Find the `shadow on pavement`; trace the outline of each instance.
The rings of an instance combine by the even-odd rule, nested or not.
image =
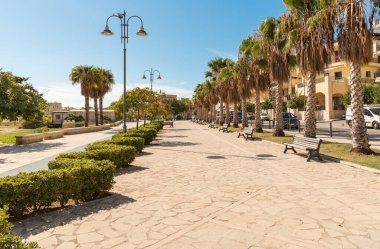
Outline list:
[[[176,136],[165,136],[165,138],[185,138],[189,136],[184,136],[178,135]]]
[[[198,143],[189,142],[175,141],[163,141],[165,142],[155,143],[157,144],[152,144],[152,146],[156,146],[169,147],[186,146],[192,146],[200,144]]]
[[[83,219],[91,215],[103,210],[110,210],[129,203],[135,202],[135,200],[126,196],[116,193],[112,193],[112,195],[107,197],[88,202],[81,205],[66,208],[41,215],[23,220],[14,222],[15,227],[14,231],[21,235],[22,237],[26,238],[32,235],[38,234],[50,229],[70,223],[71,221]]]
[[[125,174],[129,174],[142,171],[148,169],[150,168],[148,168],[139,166],[135,166],[131,165],[125,168],[122,168],[118,170],[117,169],[116,176],[124,175]]]
[[[61,146],[65,144],[66,143],[59,142],[55,142],[57,143],[36,143],[24,145],[14,146],[9,146],[1,148],[0,149],[0,153],[3,154],[12,154],[26,152],[38,152]]]
[[[228,159],[226,157],[222,156],[208,156],[205,158],[212,159]]]
[[[258,160],[275,160],[271,158],[276,156],[270,156],[272,157],[266,156],[268,157],[250,156],[246,156],[230,154],[223,154],[207,152],[194,151],[184,150],[175,149],[163,148],[159,148],[160,150],[164,150],[180,152],[191,153],[201,154],[214,156],[219,157],[232,157],[249,159]],[[216,158],[212,158],[212,159],[216,159]],[[220,158],[218,158],[218,159],[222,159]],[[156,148],[151,148],[154,149]]]

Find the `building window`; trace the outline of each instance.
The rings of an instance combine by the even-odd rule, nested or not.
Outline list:
[[[366,71],[366,78],[371,78],[371,72],[370,71]]]
[[[342,72],[341,71],[339,72],[335,72],[335,80],[341,80],[342,78]]]
[[[60,120],[61,118],[61,117],[58,113],[58,116],[56,113],[55,118],[56,120]]]
[[[340,62],[341,61],[338,51],[335,51],[335,62]]]

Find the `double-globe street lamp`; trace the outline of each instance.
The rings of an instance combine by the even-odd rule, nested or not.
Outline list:
[[[151,92],[152,90],[152,86],[154,79],[154,74],[157,73],[158,73],[158,75],[157,79],[160,80],[162,79],[161,76],[160,72],[157,70],[153,70],[153,68],[149,69],[151,70],[146,70],[144,71],[142,79],[146,79],[146,77],[145,73],[148,72],[149,72],[150,76]]]
[[[126,124],[126,70],[126,44],[128,43],[129,37],[129,23],[130,19],[135,18],[139,19],[141,23],[140,29],[136,34],[136,35],[141,36],[146,36],[148,35],[144,28],[142,19],[138,16],[131,16],[127,19],[126,13],[125,9],[123,13],[121,13],[113,14],[107,18],[106,25],[104,31],[101,32],[102,35],[104,35],[108,36],[113,35],[113,32],[109,29],[108,22],[110,18],[115,17],[119,18],[121,23],[121,42],[123,43],[124,49],[123,47],[124,59],[124,77],[123,82],[124,86],[123,97],[123,132],[126,132],[127,129]]]

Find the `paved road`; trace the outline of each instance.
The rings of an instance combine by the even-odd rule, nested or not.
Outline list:
[[[15,224],[15,231],[30,240],[38,241],[42,248],[104,248],[127,249],[134,248],[195,249],[300,248],[380,248],[380,175],[332,162],[306,162],[306,158],[292,153],[284,154],[282,146],[263,141],[246,141],[231,133],[223,134],[189,122],[175,122],[175,128],[165,128],[154,143],[144,150],[144,155],[137,157],[132,167],[118,172],[112,196],[77,206],[27,219]]]
[[[330,138],[330,126],[329,122],[317,122],[317,137],[327,140],[336,142],[345,143],[351,143],[351,139],[350,130],[349,126],[348,126],[343,119],[338,121],[333,121],[332,124],[333,136],[334,137]],[[367,128],[367,132],[372,148],[379,149],[380,151],[380,130],[376,130],[371,128]],[[285,132],[290,134],[295,135],[299,134],[298,130],[293,129],[292,131],[285,130]],[[269,130],[268,122],[264,122],[264,128]],[[301,132],[302,134],[302,129]]]
[[[10,146],[0,147],[0,178],[9,175],[14,175],[20,172],[29,172],[38,170],[47,169],[47,163],[61,153],[66,152],[83,150],[87,144],[102,140],[109,138],[113,135],[122,130],[122,124],[109,130],[97,132],[66,136],[60,139],[48,140],[39,143],[17,146],[14,145]],[[128,122],[126,127],[134,127],[136,123]]]

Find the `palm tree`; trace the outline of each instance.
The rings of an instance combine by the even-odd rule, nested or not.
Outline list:
[[[98,126],[99,124],[98,105],[98,101],[100,90],[102,86],[102,77],[103,77],[101,68],[95,67],[96,68],[92,68],[91,73],[90,92],[90,97],[93,98],[94,104],[94,105],[95,125]]]
[[[225,91],[225,95],[223,92],[225,98],[224,99],[226,103],[226,114],[225,123],[230,124],[230,120],[229,103],[237,99],[236,98],[236,96],[232,96],[233,92],[233,88],[235,87],[234,82],[236,78],[235,70],[234,66],[235,64],[232,60],[227,60],[227,64],[226,67],[222,68],[217,78],[221,87],[221,91]],[[237,109],[236,110],[236,121],[237,119]],[[237,108],[237,101],[235,101],[236,105],[235,105]]]
[[[261,23],[260,30],[260,36],[259,41],[261,49],[267,62],[271,80],[276,83],[276,96],[275,117],[276,123],[273,132],[273,136],[285,136],[283,129],[283,119],[282,115],[283,109],[283,83],[288,81],[290,78],[290,71],[293,65],[295,67],[295,57],[291,55],[290,42],[289,34],[286,29],[283,29],[282,26],[286,20],[282,17],[278,20],[272,17],[265,20]]]
[[[306,81],[307,93],[307,98],[305,114],[305,121],[304,136],[316,138],[316,120],[315,116],[316,102],[316,75],[323,72],[325,67],[330,61],[331,57],[328,55],[334,52],[333,44],[334,34],[334,19],[332,14],[327,12],[321,13],[320,11],[331,6],[333,1],[307,0],[301,0],[297,1],[289,0],[283,0],[289,11],[289,13],[281,17],[281,28],[287,30],[296,51],[297,63],[300,71]]]
[[[236,64],[237,80],[238,87],[237,89],[241,99],[242,115],[242,126],[244,127],[248,127],[247,105],[247,100],[251,95],[251,86],[250,81],[248,81],[249,60],[247,56],[246,56],[240,52],[240,55],[238,60]],[[243,50],[243,46],[240,46],[239,50]]]
[[[213,86],[213,95],[214,97],[218,96],[220,105],[220,118],[219,123],[220,125],[224,123],[223,106],[223,101],[225,100],[226,96],[226,91],[225,93],[223,87],[218,86],[219,84],[218,80],[218,76],[222,68],[226,67],[226,66],[231,60],[219,57],[216,57],[216,58],[208,62],[208,66],[210,69],[210,71],[207,71],[205,75],[207,79],[207,77],[211,77],[213,82],[214,80]],[[214,115],[216,120],[216,110]]]
[[[336,13],[331,16],[338,16],[337,20],[338,34],[337,34],[340,56],[350,64],[350,77],[349,82],[351,93],[352,121],[351,134],[352,132],[352,147],[351,152],[366,154],[370,154],[374,152],[369,148],[369,144],[364,114],[363,92],[361,78],[361,66],[367,64],[372,60],[373,54],[373,31],[374,13],[378,12],[379,6],[372,1],[356,0],[344,0],[335,6]],[[324,10],[328,11],[330,6],[326,6]],[[369,10],[369,16],[366,14]]]
[[[70,80],[71,80],[73,85],[80,84],[81,88],[81,95],[85,97],[85,126],[87,127],[89,123],[89,106],[90,94],[90,90],[92,79],[92,73],[93,67],[91,66],[75,66],[69,76]]]
[[[110,70],[102,69],[101,70],[101,86],[99,89],[99,101],[100,119],[100,123],[102,126],[104,122],[103,107],[103,102],[104,96],[112,90],[112,86],[114,85],[114,77],[111,71]]]

